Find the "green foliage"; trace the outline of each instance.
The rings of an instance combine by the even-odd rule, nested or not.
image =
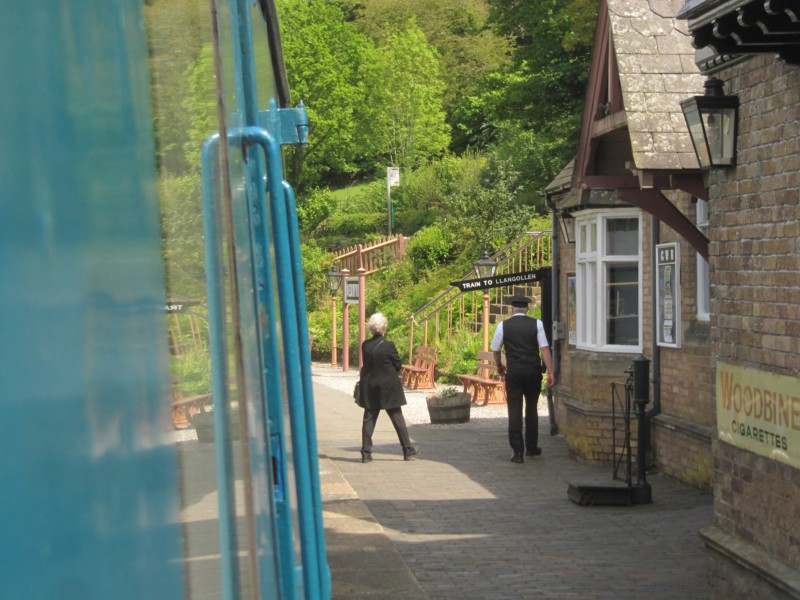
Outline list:
[[[378,213],[334,213],[318,225],[315,231],[317,235],[328,237],[333,236],[355,239],[363,239],[364,234],[385,232],[388,228],[386,211]]]
[[[312,307],[321,304],[329,295],[329,291],[326,274],[333,267],[333,258],[331,254],[321,248],[315,239],[309,239],[301,244],[301,252],[306,295],[306,305]]]
[[[440,211],[436,208],[428,210],[421,209],[417,210],[396,210],[394,214],[394,233],[401,233],[408,236],[423,228],[434,224],[440,217]]]
[[[482,169],[485,165],[485,159],[481,154],[474,152],[468,152],[461,156],[457,156],[450,154],[414,170],[404,171],[401,177],[401,186],[393,191],[393,201],[400,210],[429,210],[442,207],[446,197],[456,192],[467,182],[477,180]]]
[[[300,230],[304,232],[312,231],[323,221],[330,215],[332,209],[335,204],[331,191],[323,188],[313,188],[297,196],[297,209],[299,225]]]
[[[278,7],[282,29],[283,52],[290,84],[294,97],[304,100],[309,116],[309,144],[305,147],[290,147],[286,153],[292,181],[298,186],[298,192],[307,186],[318,185],[327,177],[354,173],[364,158],[365,152],[362,139],[356,134],[366,117],[361,110],[365,107],[365,83],[362,75],[366,67],[374,62],[372,42],[344,19],[345,15],[336,3],[326,0],[279,0]]]
[[[411,169],[425,163],[433,157],[443,155],[450,142],[449,129],[442,103],[444,84],[439,75],[438,56],[434,48],[429,45],[423,32],[412,19],[402,31],[389,30],[379,43],[372,64],[365,66],[366,96],[366,120],[360,125],[363,138],[371,145],[373,153],[377,158],[376,167],[388,164]]]
[[[183,395],[187,396],[203,394],[210,394],[212,390],[211,367],[208,347],[204,344],[198,344],[181,354],[171,356],[171,369],[174,377]]]
[[[580,115],[589,68],[590,53],[593,41],[593,27],[587,27],[587,23],[596,21],[596,3],[583,0],[540,0],[533,2],[518,0],[486,0],[491,7],[490,19],[497,34],[514,36],[516,42],[509,71],[515,75],[502,90],[503,102],[494,105],[497,111],[494,115],[499,121],[518,120],[537,132],[547,132],[549,136],[573,138],[574,129],[558,130],[567,115]]]
[[[498,248],[526,229],[528,223],[535,213],[535,207],[519,203],[519,194],[523,187],[522,179],[510,160],[492,156],[485,169],[480,172],[477,180],[465,181],[461,188],[445,199],[444,224],[456,232],[460,238],[474,240],[479,247]]]
[[[192,126],[192,115],[186,111],[186,98],[195,91],[189,80],[193,64],[202,51],[204,42],[209,39],[208,6],[207,0],[152,0],[144,8],[151,78],[151,95],[153,99],[153,115],[156,144],[156,154],[159,167],[167,168],[177,174],[195,165],[187,163],[184,148],[186,133]],[[213,77],[206,82],[213,87]]]
[[[436,344],[440,351],[437,360],[437,369],[443,374],[438,381],[442,383],[458,383],[457,374],[474,373],[477,354],[482,348],[482,340],[480,336],[468,331],[461,331],[448,339],[438,340]]]
[[[466,137],[460,135],[459,124],[463,122],[463,101],[474,95],[475,86],[485,76],[506,64],[509,57],[509,41],[506,37],[494,35],[487,26],[488,6],[484,0],[438,0],[434,2],[427,0],[371,0],[360,5],[358,10],[353,11],[355,23],[374,40],[382,40],[393,23],[404,23],[413,18],[424,32],[429,44],[436,49],[439,57],[439,71],[445,86],[442,100],[447,119],[457,138],[451,148],[464,151],[469,143]],[[358,4],[352,0],[347,1],[352,5]]]
[[[162,232],[162,246],[165,265],[168,295],[174,294],[199,301],[206,297],[205,254],[203,239],[203,221],[201,199],[202,194],[199,174],[172,175],[167,172],[161,172],[157,181],[161,212]]]
[[[408,259],[411,263],[415,271],[419,273],[435,269],[451,261],[453,257],[454,246],[451,232],[446,229],[438,222],[417,232],[408,242],[406,251]]]

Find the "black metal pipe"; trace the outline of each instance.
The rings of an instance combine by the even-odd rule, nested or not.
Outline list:
[[[652,368],[652,408],[647,412],[648,425],[651,419],[661,413],[660,362],[660,348],[657,343],[658,339],[657,306],[658,299],[657,294],[654,290],[651,294],[651,346]],[[655,216],[651,216],[651,263],[653,266],[652,272],[655,273],[656,257],[656,246],[660,241],[659,226],[660,222]],[[653,276],[652,289],[655,290],[655,276]],[[648,426],[648,442],[647,447],[650,447],[649,433],[650,429]]]
[[[560,321],[559,304],[559,292],[560,272],[559,234],[555,204],[551,204],[551,246],[552,266],[550,273],[551,310],[550,329],[547,333],[551,344],[551,357],[554,381],[557,381],[559,374],[559,351],[561,340],[557,340],[552,326],[553,320]],[[550,431],[550,435],[557,435],[559,430],[555,415],[553,392],[551,387],[546,387],[546,393]]]
[[[633,371],[634,403],[636,408],[638,427],[637,452],[637,471],[636,482],[633,487],[633,498],[635,503],[640,504],[651,503],[652,499],[650,486],[646,480],[646,460],[647,450],[646,441],[649,421],[645,412],[645,408],[649,401],[649,372],[650,360],[641,355],[634,360],[632,365]]]

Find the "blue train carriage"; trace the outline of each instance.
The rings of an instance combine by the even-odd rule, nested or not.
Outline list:
[[[0,565],[0,599],[329,598],[330,580],[325,553],[310,377],[302,273],[292,191],[282,176],[281,145],[304,142],[306,119],[303,107],[290,108],[274,5],[271,0],[218,0],[209,12],[207,0],[121,0],[97,3],[11,0],[0,8],[0,67],[5,83],[0,112],[5,131],[0,144],[0,380],[3,384],[0,455],[3,560]],[[213,444],[195,440],[192,429],[176,429],[172,417],[176,393],[213,398],[193,416],[214,422]],[[186,332],[166,326],[165,298],[185,296],[205,326]],[[210,382],[190,375],[205,372],[204,357],[214,375]]]

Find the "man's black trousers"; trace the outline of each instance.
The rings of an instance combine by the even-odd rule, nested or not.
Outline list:
[[[506,373],[505,381],[508,415],[508,432],[510,445],[515,454],[523,454],[526,449],[532,453],[538,446],[538,400],[541,392],[542,374],[540,369],[535,370],[511,371]],[[523,434],[523,397],[525,406],[524,415],[524,437]]]

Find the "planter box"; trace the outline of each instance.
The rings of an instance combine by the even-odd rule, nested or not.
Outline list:
[[[191,419],[192,424],[196,431],[199,443],[215,443],[214,419],[214,415],[213,411],[196,413]],[[231,424],[231,439],[235,441],[239,439],[238,409],[234,408],[231,412],[230,416]]]
[[[460,394],[455,396],[443,396],[433,395],[426,398],[431,424],[450,424],[467,423],[470,419],[471,397],[469,394]]]

